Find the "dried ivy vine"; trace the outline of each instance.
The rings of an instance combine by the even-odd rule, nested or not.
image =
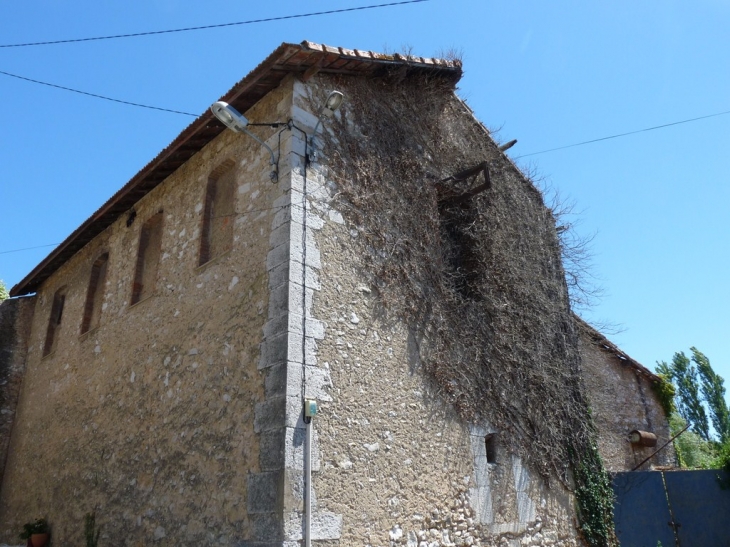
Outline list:
[[[487,423],[499,431],[501,441],[549,484],[556,479],[574,486],[582,535],[590,545],[614,545],[611,487],[596,447],[595,432],[581,382],[577,332],[573,322],[553,216],[536,187],[509,162],[453,93],[454,83],[446,78],[421,74],[407,75],[402,69],[379,78],[343,78],[327,82],[325,87],[341,89],[348,98],[344,114],[333,121],[328,147],[330,168],[338,184],[337,206],[357,232],[363,272],[378,291],[381,304],[389,315],[404,321],[418,338],[422,365],[438,391],[468,423]],[[489,188],[466,199],[458,198],[484,182],[479,173],[464,180],[441,181],[485,161],[491,181]]]

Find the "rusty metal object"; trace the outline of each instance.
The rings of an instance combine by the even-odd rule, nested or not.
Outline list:
[[[655,455],[662,450],[671,443],[683,433],[688,429],[690,424],[687,424],[681,431],[676,434],[662,445],[659,449],[655,450],[653,453],[643,460],[630,471],[635,471],[641,467],[645,463],[648,461]]]
[[[629,433],[629,439],[631,443],[636,445],[648,447],[652,447],[656,446],[657,442],[657,436],[654,434],[649,432],[638,430],[634,430]]]

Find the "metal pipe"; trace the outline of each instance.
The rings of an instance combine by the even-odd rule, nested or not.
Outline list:
[[[251,132],[245,129],[241,130],[251,137],[264,147],[269,151],[271,158],[270,162],[272,166],[276,164],[275,155],[271,147],[267,145],[264,141],[257,136]]]
[[[251,137],[256,141],[262,146],[265,147],[270,154],[270,163],[273,167],[273,170],[271,174],[271,178],[273,182],[278,182],[278,167],[276,158],[274,152],[269,145],[268,145],[261,139],[251,132],[242,127],[241,132],[245,133]]]
[[[311,460],[312,450],[313,424],[310,418],[306,423],[306,435],[304,451],[304,531],[305,547],[311,547],[311,518],[312,512],[311,495],[312,491],[311,478],[312,464]]]

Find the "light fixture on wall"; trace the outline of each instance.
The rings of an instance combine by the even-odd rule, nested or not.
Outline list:
[[[272,149],[261,139],[246,129],[249,124],[248,120],[233,107],[224,101],[218,101],[209,108],[218,120],[228,128],[237,133],[244,133],[251,137],[268,150],[270,154],[270,163],[273,169],[270,175],[272,182],[278,182],[278,167],[276,155]],[[258,125],[266,125],[275,126],[281,124],[278,123],[274,124],[255,124]]]
[[[331,118],[340,107],[344,99],[344,95],[340,91],[334,90],[328,96],[324,104],[319,110],[317,123],[309,140],[309,151],[308,160],[312,162],[316,160],[316,144],[315,139],[319,128],[324,118]]]
[[[321,115],[328,118],[332,117],[334,113],[341,105],[344,99],[344,95],[340,91],[334,90],[328,96],[322,111]]]
[[[278,158],[270,146],[257,136],[248,130],[247,126],[260,126],[279,127],[286,126],[290,129],[296,128],[303,132],[308,146],[307,161],[315,161],[316,155],[315,136],[324,118],[331,118],[336,110],[340,108],[344,98],[343,94],[338,91],[331,91],[324,104],[320,109],[317,116],[318,120],[311,136],[307,137],[305,132],[294,125],[292,119],[287,122],[251,123],[231,105],[223,101],[216,102],[209,108],[215,117],[225,126],[236,133],[245,133],[256,141],[270,153],[270,163],[273,167],[270,177],[273,183],[278,181]]]

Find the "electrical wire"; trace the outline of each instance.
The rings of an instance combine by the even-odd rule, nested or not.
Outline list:
[[[526,157],[565,149],[617,138],[635,134],[659,129],[682,124],[709,118],[730,114],[730,110],[689,119],[669,123],[651,127],[613,135],[590,140],[563,146],[517,156],[513,159],[518,159]]]
[[[227,27],[295,19],[342,13],[397,6],[402,5],[426,2],[431,0],[405,0],[396,2],[323,11],[283,16],[272,17],[236,22],[191,27],[163,30],[81,38],[10,44],[0,44],[0,48],[12,48],[62,44],[106,40],[175,33],[193,31],[204,30]]]
[[[665,124],[648,128],[605,137],[541,151],[517,156],[513,159],[518,159],[534,155],[541,154],[564,149],[602,141],[653,130],[691,122],[723,115],[730,114],[730,110],[717,113],[680,121]],[[50,244],[42,246],[3,251],[0,251],[0,254],[4,254],[17,252],[56,245],[58,244]],[[275,208],[250,211],[251,212],[261,212],[275,209]],[[124,101],[109,100],[134,105],[134,103],[128,103]],[[180,113],[180,112],[164,109],[157,109],[171,112]],[[50,84],[45,84],[54,87],[60,87]],[[0,71],[0,74],[7,74],[7,73]],[[87,94],[92,96],[101,97],[92,94]],[[155,107],[146,107],[149,108],[157,108]]]
[[[58,245],[60,243],[55,243],[51,244],[47,244],[36,246],[10,250],[0,251],[0,254],[6,254],[13,253],[30,250],[54,246]]]
[[[531,156],[538,155],[608,140],[669,127],[724,115],[730,114],[730,110],[720,112],[650,127],[608,136],[580,142],[517,156],[513,158],[515,160]],[[28,82],[46,86],[53,88],[72,92],[91,97],[105,100],[121,104],[198,118],[197,114],[171,109],[143,104],[114,98],[84,91],[34,79],[10,73],[0,70],[0,74]],[[261,123],[259,124],[248,124],[250,125],[273,126],[273,123]],[[409,0],[412,1],[430,1],[428,0]],[[469,110],[473,116],[473,110]]]
[[[10,73],[0,70],[0,74],[25,81],[54,88],[72,92],[117,103],[149,109],[195,117],[199,115],[186,112],[148,105],[127,101],[110,97],[79,90],[51,83],[41,81]]]

